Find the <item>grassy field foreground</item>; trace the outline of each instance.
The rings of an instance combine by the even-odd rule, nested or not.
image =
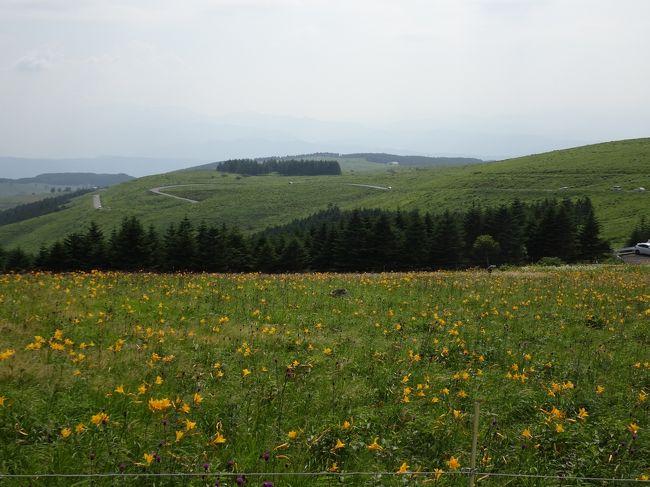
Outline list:
[[[181,480],[160,478],[76,479],[9,479],[10,485],[217,485],[362,485],[466,485],[468,479],[457,474],[470,464],[473,403],[481,401],[477,469],[482,472],[648,479],[650,468],[650,270],[639,267],[614,266],[597,268],[535,269],[495,272],[341,275],[146,275],[110,273],[0,275],[0,474],[185,472],[205,475]],[[551,480],[483,478],[479,485],[558,485]],[[428,475],[353,476],[346,473],[355,472],[438,472]],[[329,472],[321,478],[283,476],[287,472]],[[271,472],[267,476],[238,477],[243,472]]]

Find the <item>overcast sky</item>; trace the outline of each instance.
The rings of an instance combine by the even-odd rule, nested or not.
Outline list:
[[[205,122],[246,125],[271,131],[279,119],[255,114],[311,119],[387,131],[392,128],[543,137],[548,140],[589,142],[649,136],[650,132],[650,0],[93,0],[0,0],[0,156],[50,157],[118,155],[162,156],[151,153],[161,136],[156,125],[128,140],[133,119],[162,121],[168,131],[182,131],[181,123],[206,127]],[[411,149],[401,141],[386,141],[386,146],[428,153],[458,152],[456,147],[428,146],[421,140]],[[188,132],[180,145],[169,142],[173,156],[209,156],[182,152],[193,140]],[[242,134],[215,134],[213,140],[243,138]],[[284,138],[301,138],[283,125]],[[354,130],[348,130],[348,141],[355,139]],[[100,140],[100,130],[113,136]]]

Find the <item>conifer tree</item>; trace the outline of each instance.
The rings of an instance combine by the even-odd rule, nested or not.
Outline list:
[[[86,232],[83,236],[83,241],[85,249],[84,253],[85,267],[87,269],[104,269],[107,265],[106,244],[104,239],[104,235],[102,231],[95,221],[91,221]]]
[[[17,247],[6,252],[4,263],[4,270],[8,272],[25,272],[31,269],[32,264],[32,260],[28,254],[19,247]]]
[[[133,271],[145,268],[148,260],[148,256],[149,248],[145,233],[141,223],[135,216],[130,217],[124,217],[121,223],[120,228],[111,235],[110,248],[110,253],[114,268],[122,270]]]
[[[627,246],[631,247],[636,245],[637,243],[650,241],[650,220],[646,219],[645,215],[642,215],[639,220],[639,221],[631,233],[629,239],[628,237]]]
[[[460,265],[463,253],[463,242],[461,239],[461,233],[459,227],[455,218],[449,211],[445,211],[438,221],[434,234],[434,238],[431,247],[431,262],[434,267],[456,267]]]
[[[428,255],[430,251],[430,243],[426,232],[426,228],[424,222],[420,216],[419,212],[415,211],[409,214],[408,219],[408,223],[404,235],[404,239],[402,259],[402,263],[406,269],[414,270],[422,268],[426,266],[428,259]]]
[[[606,242],[600,238],[600,225],[594,214],[593,208],[589,208],[584,216],[584,223],[580,228],[578,234],[578,255],[580,260],[587,261],[597,261],[607,255],[611,250]]]
[[[274,248],[266,236],[262,235],[258,239],[254,246],[253,255],[254,262],[253,266],[254,270],[266,273],[271,273],[276,272],[278,268],[277,259]]]

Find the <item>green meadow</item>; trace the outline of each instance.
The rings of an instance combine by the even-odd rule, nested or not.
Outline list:
[[[481,485],[588,485],[587,481],[560,479],[586,477],[644,480],[650,476],[650,269],[643,266],[524,268],[487,273],[475,271],[398,274],[213,275],[195,274],[156,275],[112,273],[3,275],[0,280],[0,473],[32,475],[4,480],[11,485],[238,485],[238,477],[248,485],[300,486],[321,485],[467,485],[466,470],[470,466],[475,403],[480,406],[476,463]],[[79,478],[38,478],[44,474],[113,474],[117,477]],[[554,479],[498,477],[505,474],[548,475]],[[134,477],[179,472],[193,477]]]

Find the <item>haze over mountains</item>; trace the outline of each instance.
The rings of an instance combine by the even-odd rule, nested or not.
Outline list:
[[[347,122],[331,122],[307,118],[243,113],[220,117],[211,117],[180,108],[147,108],[128,106],[115,106],[71,113],[72,124],[56,124],[46,119],[33,121],[33,130],[27,132],[19,127],[4,126],[0,138],[0,167],[0,177],[11,178],[29,177],[46,172],[71,172],[126,173],[137,177],[165,172],[231,158],[278,156],[319,152],[353,153],[358,152],[384,152],[397,154],[463,157],[474,157],[486,160],[517,156],[576,146],[591,141],[567,140],[560,137],[507,133],[493,133],[489,130],[442,128],[426,121],[367,124]],[[25,138],[38,133],[48,133],[30,145],[25,143]],[[71,130],[72,126],[83,128]]]
[[[8,178],[0,178],[0,183],[15,183],[19,184],[40,183],[46,185],[50,185],[91,186],[95,186],[99,187],[110,186],[131,180],[134,178],[124,173],[116,174],[101,174],[82,172],[77,172],[73,173],[45,173],[32,177],[12,179]],[[10,158],[0,158],[0,163],[13,160]]]

